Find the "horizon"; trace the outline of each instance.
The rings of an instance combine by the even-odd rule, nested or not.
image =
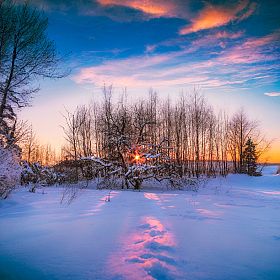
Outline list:
[[[78,105],[86,104],[94,97],[98,99],[101,95],[101,88],[104,83],[108,85],[113,84],[116,94],[126,87],[132,98],[144,98],[151,86],[158,94],[160,99],[164,99],[168,96],[173,100],[177,99],[181,91],[190,92],[196,85],[215,109],[224,108],[231,115],[242,105],[250,119],[259,119],[262,124],[261,129],[268,139],[276,139],[270,151],[269,163],[280,163],[280,84],[279,80],[280,58],[279,54],[280,30],[279,16],[280,4],[277,0],[269,3],[262,1],[227,1],[220,4],[216,1],[170,1],[158,0],[143,2],[136,0],[129,1],[109,0],[93,0],[86,3],[74,0],[70,3],[48,0],[30,1],[30,5],[45,11],[51,25],[48,30],[50,36],[57,45],[57,50],[63,54],[70,53],[65,66],[73,70],[69,76],[57,81],[49,80],[41,81],[41,92],[33,98],[33,107],[23,109],[19,114],[21,119],[28,119],[41,141],[52,144],[57,149],[63,144],[63,131],[59,126],[65,124],[60,112],[64,112],[64,106],[72,113]],[[24,3],[19,0],[15,3]]]

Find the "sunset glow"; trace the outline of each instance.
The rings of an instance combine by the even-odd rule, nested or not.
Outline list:
[[[212,1],[150,0],[103,0],[59,2],[52,0],[30,0],[30,5],[44,10],[50,22],[49,35],[56,42],[58,51],[64,54],[70,53],[67,58],[66,65],[72,72],[67,78],[56,81],[42,80],[40,94],[33,99],[33,107],[24,109],[19,112],[19,117],[32,123],[37,135],[45,142],[49,142],[59,151],[64,142],[63,131],[60,127],[65,121],[62,115],[65,111],[64,107],[72,113],[79,105],[102,99],[101,87],[112,84],[114,88],[114,98],[126,88],[128,93],[128,100],[136,100],[141,97],[145,98],[151,86],[157,93],[160,100],[168,98],[174,103],[178,101],[181,92],[191,92],[194,87],[199,88],[216,111],[224,108],[230,116],[237,108],[244,107],[251,119],[258,119],[261,124],[261,130],[269,140],[273,140],[269,157],[263,160],[269,162],[280,162],[280,61],[279,48],[280,44],[279,1],[273,0],[268,2],[247,0],[222,1],[218,3]],[[138,162],[142,158],[135,155],[133,160]],[[17,0],[16,3],[23,3],[23,0]]]
[[[99,0],[97,1],[103,5],[121,5],[130,7],[137,10],[140,10],[146,13],[156,15],[158,16],[163,15],[167,13],[167,5],[164,4],[164,2],[162,3],[159,1],[150,1],[144,0],[146,1],[136,0]]]
[[[250,1],[241,1],[234,7],[229,8],[222,6],[213,6],[207,3],[205,9],[201,10],[198,17],[191,20],[193,22],[189,27],[188,25],[180,30],[180,34],[183,35],[201,30],[208,29],[225,25],[232,21],[239,19],[239,20],[243,20],[251,15],[255,8],[255,4],[252,4],[249,8],[249,10],[240,17],[236,16],[239,12],[244,10],[247,6]]]
[[[0,0],[0,248],[0,279],[133,280],[280,279],[280,40],[280,0],[32,0]]]

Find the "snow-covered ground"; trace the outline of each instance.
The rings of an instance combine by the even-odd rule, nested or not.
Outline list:
[[[63,189],[53,187],[37,190],[35,194],[19,188],[10,198],[0,201],[0,279],[130,279],[280,279],[280,175],[275,175],[278,166],[268,166],[263,171],[264,177],[250,177],[246,175],[230,175],[225,179],[210,179],[204,188],[200,188],[198,192],[182,191],[111,191],[111,201],[107,202],[108,190],[84,189],[70,205],[66,202],[60,203]]]

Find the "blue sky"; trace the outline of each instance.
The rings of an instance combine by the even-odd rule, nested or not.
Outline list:
[[[262,122],[264,131],[269,138],[277,138],[273,148],[274,154],[279,153],[280,141],[280,54],[280,1],[251,1],[247,0],[233,1],[143,0],[92,0],[78,1],[30,0],[30,4],[45,11],[51,24],[48,31],[51,38],[55,40],[58,51],[64,54],[71,52],[68,57],[66,66],[72,69],[71,75],[61,81],[42,81],[40,94],[34,98],[33,107],[24,109],[21,113],[21,118],[27,118],[33,123],[38,135],[57,146],[62,143],[63,133],[59,125],[64,123],[60,112],[64,111],[63,105],[70,110],[102,93],[100,89],[103,84],[113,84],[116,93],[126,86],[132,99],[139,96],[145,96],[151,86],[162,97],[170,96],[175,99],[181,91],[191,91],[194,86],[199,87],[211,104],[215,107],[223,107],[231,113],[240,106],[244,106],[251,118],[257,118]]]

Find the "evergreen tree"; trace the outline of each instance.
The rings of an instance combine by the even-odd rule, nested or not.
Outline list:
[[[251,176],[255,176],[259,175],[257,171],[256,172],[257,166],[257,162],[256,164],[257,158],[256,146],[253,143],[251,139],[252,138],[249,138],[245,145],[244,155],[244,161],[245,173],[246,173]]]

